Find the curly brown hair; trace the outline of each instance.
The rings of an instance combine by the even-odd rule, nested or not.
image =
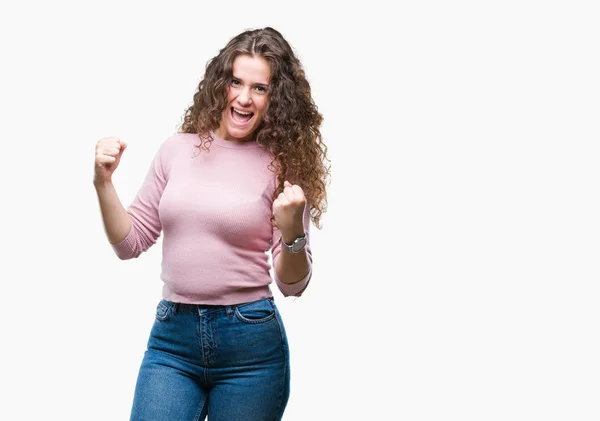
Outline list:
[[[208,150],[213,139],[210,133],[219,127],[223,112],[227,105],[227,92],[233,76],[233,62],[238,55],[260,56],[270,64],[271,77],[266,110],[262,122],[254,133],[254,140],[274,157],[269,167],[277,176],[278,184],[273,199],[281,193],[286,179],[302,186],[310,209],[311,219],[317,228],[321,228],[320,220],[327,207],[327,196],[326,187],[329,182],[330,170],[326,147],[319,129],[323,120],[311,96],[311,89],[302,66],[289,44],[279,32],[272,28],[268,27],[262,29],[248,30],[232,38],[219,54],[208,61],[204,75],[193,98],[193,104],[186,110],[179,133],[197,133],[201,141],[198,148]]]

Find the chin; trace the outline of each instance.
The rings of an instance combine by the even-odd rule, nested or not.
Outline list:
[[[252,132],[236,130],[233,130],[229,132],[229,135],[233,138],[239,140],[244,140],[249,137],[252,133]]]
[[[245,139],[252,136],[255,131],[255,127],[252,127],[245,129],[236,128],[230,127],[229,134],[232,137],[236,139]]]

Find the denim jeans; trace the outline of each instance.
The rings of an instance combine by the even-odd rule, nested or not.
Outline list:
[[[209,421],[270,421],[281,420],[289,395],[290,376],[288,344],[282,320],[272,297],[237,305],[219,306],[183,304],[161,300],[156,307],[156,316],[138,376],[132,408],[130,421],[195,421],[204,420],[208,414]]]

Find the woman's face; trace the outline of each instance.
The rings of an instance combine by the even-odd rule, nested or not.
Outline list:
[[[219,127],[214,133],[219,137],[226,140],[242,142],[252,140],[252,134],[260,125],[267,105],[270,79],[270,67],[267,61],[260,56],[240,55],[233,61],[233,76],[227,93],[227,105],[223,113]]]

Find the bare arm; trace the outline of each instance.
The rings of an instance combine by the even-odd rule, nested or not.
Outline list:
[[[117,244],[123,241],[126,237],[131,229],[132,222],[130,216],[123,206],[118,196],[112,181],[98,182],[94,181],[94,184],[98,198],[104,226],[108,239],[111,244]]]
[[[273,212],[277,226],[274,230],[273,238],[276,242],[272,250],[273,256],[275,280],[279,288],[285,296],[300,296],[305,289],[312,276],[312,255],[310,247],[309,233],[310,221],[309,206],[301,188],[286,181],[284,185],[284,190],[273,203]],[[279,243],[280,235],[287,244],[291,244],[295,239],[303,235],[305,232],[307,236],[306,246],[300,253],[291,253]]]
[[[308,256],[306,246],[305,249],[298,253],[292,253],[284,247],[282,247],[275,264],[274,270],[276,271],[279,280],[284,283],[289,284],[295,283],[303,279],[309,272],[311,267],[311,263]],[[304,227],[300,227],[297,229],[287,233],[282,233],[283,240],[286,244],[290,244],[297,238],[305,234]]]
[[[101,212],[106,234],[111,244],[117,244],[124,240],[130,231],[132,222],[131,218],[121,203],[112,182],[112,175],[118,166],[122,155],[127,145],[117,137],[108,137],[98,141],[96,145],[95,162],[94,185],[98,196]]]

